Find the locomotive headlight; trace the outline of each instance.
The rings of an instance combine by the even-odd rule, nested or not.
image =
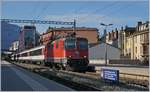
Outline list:
[[[87,58],[87,56],[84,56],[84,58]]]
[[[72,56],[69,56],[66,58],[71,59]]]

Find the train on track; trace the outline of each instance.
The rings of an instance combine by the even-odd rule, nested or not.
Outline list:
[[[88,40],[86,38],[76,37],[63,37],[65,38],[60,38],[52,41],[45,45],[43,45],[26,50],[22,51],[23,52],[16,53],[11,56],[11,59],[17,61],[17,62],[32,63],[40,64],[48,66],[52,68],[61,69],[69,70],[74,71],[86,71],[89,63],[88,54]]]

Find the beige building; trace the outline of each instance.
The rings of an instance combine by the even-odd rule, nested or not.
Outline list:
[[[140,22],[138,22],[138,26],[137,24],[136,28],[130,28],[130,31],[129,28],[127,28],[123,31],[122,35],[123,34],[124,41],[123,44],[124,42],[123,46],[123,50],[122,54],[127,57],[131,59],[138,59],[142,61],[146,61],[145,62],[149,61],[149,22],[144,23]]]

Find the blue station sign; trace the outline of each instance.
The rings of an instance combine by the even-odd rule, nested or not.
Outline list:
[[[119,70],[109,69],[101,68],[101,78],[104,80],[108,80],[114,82],[119,82]]]

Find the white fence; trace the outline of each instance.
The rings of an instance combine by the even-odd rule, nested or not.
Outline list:
[[[88,63],[93,64],[105,64],[105,60],[103,59],[90,59],[90,62]],[[107,60],[107,65],[109,62],[109,60]]]

